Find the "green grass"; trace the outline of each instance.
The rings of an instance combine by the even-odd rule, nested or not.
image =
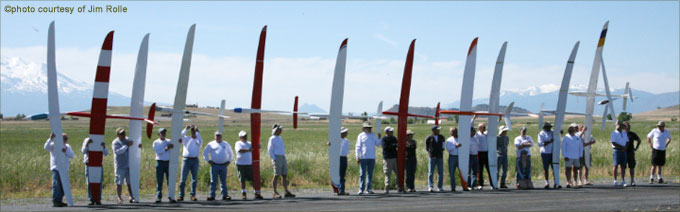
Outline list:
[[[0,125],[0,157],[4,162],[0,164],[0,199],[9,199],[33,197],[49,197],[51,193],[51,174],[48,170],[49,166],[49,153],[42,149],[49,132],[49,124],[45,121],[19,121],[15,122],[3,121]],[[282,135],[285,141],[291,186],[295,189],[312,188],[330,189],[330,185],[327,152],[327,121],[302,121],[296,131],[288,124]],[[89,123],[87,119],[75,121],[63,121],[65,132],[69,134],[70,144],[76,153],[75,158],[70,161],[70,175],[73,194],[77,196],[86,196],[83,156],[80,152],[83,139],[87,136]],[[592,148],[593,165],[591,172],[591,179],[611,178],[612,151],[608,139],[613,127],[609,124],[604,132],[597,129],[593,133],[598,142]],[[156,136],[151,139],[143,138],[143,145],[141,175],[141,194],[155,194],[155,166],[154,155],[151,145]],[[674,139],[667,150],[667,163],[663,170],[665,178],[673,180],[680,176],[679,131],[680,124],[671,121],[667,127]],[[415,137],[418,142],[418,165],[416,179],[416,186],[425,186],[427,178],[427,156],[424,146],[424,139],[429,133],[430,124],[413,124],[408,127],[416,133]],[[349,192],[358,187],[358,164],[354,162],[354,143],[360,130],[360,121],[346,121],[343,125],[349,128],[350,152],[350,161],[347,174],[347,185]],[[266,153],[267,140],[270,134],[271,119],[265,121],[262,128],[261,171],[263,191],[271,189],[271,179],[273,175],[272,164]],[[637,177],[649,177],[651,150],[645,139],[636,154],[638,164],[637,169]],[[104,195],[115,195],[112,154],[104,158]],[[247,121],[226,122],[224,137],[232,146],[237,139],[237,131],[250,129]],[[209,169],[207,163],[201,160],[199,175],[198,192],[202,194],[208,193]],[[381,148],[378,148],[373,187],[376,190],[384,189],[383,181]],[[511,140],[519,134],[518,127],[525,124],[528,128],[528,133],[535,141],[538,130],[535,120],[528,123],[524,120],[518,120],[514,125],[515,129],[508,134]],[[532,148],[532,178],[543,179],[538,144]],[[216,128],[216,120],[193,121],[200,127],[205,139],[204,144],[208,143],[213,132]],[[652,121],[632,121],[633,131],[644,137],[656,124]],[[110,150],[116,127],[129,125],[126,121],[107,121],[106,142]],[[232,190],[240,189],[234,164],[228,170],[228,187]],[[515,174],[514,156],[515,148],[511,145],[509,149],[509,166],[508,183],[513,183]],[[448,128],[453,126],[455,122],[447,122],[442,125],[444,132],[448,132]],[[169,121],[165,121],[160,125],[170,130]],[[582,119],[567,120],[566,123],[582,121]],[[449,177],[445,168],[445,178]],[[445,184],[450,183],[445,179]]]

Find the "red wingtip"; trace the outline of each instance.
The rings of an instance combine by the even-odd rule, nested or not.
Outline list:
[[[113,40],[114,31],[110,31],[107,35],[102,46],[102,50],[112,50],[112,46]]]
[[[298,96],[295,96],[294,106],[293,111],[294,109],[293,118],[293,125],[294,129],[297,129],[298,115]]]
[[[154,103],[150,106],[148,114],[148,120],[149,120],[153,121],[154,119],[156,107],[156,103]],[[154,124],[148,123],[147,124],[147,130],[146,128],[147,137],[150,139],[152,135],[153,125]]]
[[[468,52],[468,56],[469,56],[474,48],[476,48],[478,41],[478,37],[475,37],[471,44]]]
[[[413,48],[415,44],[416,40],[417,39],[413,39],[410,45],[411,48]]]
[[[340,49],[345,48],[343,47],[347,46],[348,38],[345,38],[342,43],[340,47]]]
[[[440,102],[438,102],[435,113],[435,125],[439,126],[437,125],[439,125],[440,109]]]
[[[267,28],[267,25],[266,25],[262,28],[262,32],[266,32]]]

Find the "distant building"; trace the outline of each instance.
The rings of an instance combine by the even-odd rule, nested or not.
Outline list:
[[[186,107],[191,108],[198,108],[198,104],[187,104]]]

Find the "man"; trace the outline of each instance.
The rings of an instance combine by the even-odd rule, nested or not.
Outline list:
[[[429,157],[428,172],[428,192],[434,192],[433,188],[434,180],[434,172],[437,168],[438,182],[437,187],[439,192],[443,192],[443,151],[445,147],[445,140],[444,136],[440,135],[440,126],[435,125],[431,128],[432,132],[426,139],[426,149],[428,153]]]
[[[222,135],[218,130],[214,134],[214,141],[209,142],[204,149],[203,154],[204,160],[210,164],[210,191],[209,196],[207,199],[209,202],[215,200],[215,192],[217,188],[217,181],[220,180],[222,200],[231,200],[231,198],[228,194],[226,179],[229,164],[230,164],[233,158],[233,153],[230,144],[226,141],[222,141]]]
[[[273,198],[276,199],[282,198],[277,191],[277,186],[278,180],[281,176],[283,182],[283,186],[285,191],[284,197],[289,198],[295,197],[295,195],[290,192],[288,188],[289,183],[287,178],[288,170],[287,165],[287,161],[285,155],[285,148],[283,140],[280,136],[282,132],[283,127],[277,123],[273,125],[272,133],[273,135],[269,138],[268,145],[268,152],[273,164],[274,169],[273,186]]]
[[[610,140],[613,150],[613,161],[614,187],[627,187],[627,184],[625,182],[625,172],[627,160],[626,159],[626,144],[628,140],[627,134],[623,130],[625,127],[622,122],[617,121],[616,130],[611,133]],[[617,179],[618,172],[618,167],[622,168],[621,169],[621,180],[622,180],[621,184],[618,184]]]
[[[355,146],[355,154],[356,160],[360,165],[360,185],[358,193],[361,196],[366,190],[369,194],[373,194],[372,187],[372,179],[375,162],[375,148],[381,145],[380,141],[376,135],[371,131],[372,127],[370,122],[367,121],[362,124],[362,130],[363,132],[358,135],[357,140]]]
[[[479,123],[478,126],[478,130],[475,136],[479,144],[478,154],[479,166],[479,190],[483,189],[484,185],[484,169],[487,172],[489,181],[492,181],[490,172],[489,168],[488,155],[488,149],[487,136],[486,127],[485,123]]]
[[[236,159],[236,164],[239,178],[241,186],[242,195],[242,199],[247,199],[246,192],[246,181],[253,182],[252,171],[252,151],[253,151],[251,142],[247,140],[248,138],[246,131],[241,130],[238,134],[240,140],[235,143]],[[254,199],[259,200],[264,199],[261,195],[259,190],[255,190]],[[254,185],[252,189],[255,189]]]
[[[577,180],[578,174],[577,174],[580,167],[580,157],[583,152],[583,145],[580,137],[575,135],[577,126],[574,122],[574,124],[570,125],[568,129],[568,135],[564,136],[561,147],[565,165],[565,173],[567,181],[567,188],[571,188],[572,184],[571,177],[573,176],[574,181],[573,186],[575,188],[581,188]],[[573,174],[571,173],[573,168]]]
[[[349,195],[349,194],[345,192],[346,174],[347,169],[348,165],[347,157],[349,152],[349,140],[346,138],[348,134],[348,129],[342,126],[341,131],[341,140],[342,138],[340,149],[340,186],[338,190],[338,195]]]
[[[68,205],[63,202],[64,193],[63,188],[61,182],[59,170],[57,168],[57,163],[56,159],[55,154],[64,154],[68,160],[74,157],[74,153],[71,147],[68,143],[68,137],[66,133],[62,134],[64,145],[61,150],[55,150],[54,146],[54,142],[55,134],[51,132],[50,138],[46,141],[44,145],[44,149],[50,153],[50,169],[52,173],[52,199],[53,207],[64,207]],[[66,170],[69,170],[68,163],[67,161],[66,166]]]
[[[664,181],[661,174],[662,172],[662,168],[665,164],[665,151],[671,141],[671,137],[670,132],[665,130],[665,121],[659,121],[656,129],[651,130],[647,136],[649,145],[652,149],[652,166],[650,178],[650,183],[651,185],[654,181],[653,177],[656,170],[658,182],[663,185]]]
[[[190,172],[191,174],[191,182],[190,199],[193,201],[197,201],[196,194],[196,190],[199,166],[199,159],[198,161],[199,152],[203,142],[200,132],[197,126],[193,125],[187,125],[185,129],[181,132],[181,138],[177,140],[183,145],[183,156],[181,172],[182,174],[181,176],[179,190],[180,188],[180,193],[179,197],[176,201],[184,201],[185,190],[187,177]],[[188,129],[192,132],[190,136],[186,135]]]
[[[118,200],[118,204],[122,204],[123,202],[121,195],[122,195],[122,185],[124,181],[127,185],[128,190],[130,197],[129,203],[138,203],[138,200],[134,199],[132,195],[130,183],[129,168],[129,150],[134,142],[127,137],[124,128],[119,128],[115,131],[118,137],[112,141],[112,145],[114,152],[114,161],[115,177],[116,189]],[[140,143],[138,147],[141,149],[143,145]]]
[[[552,130],[552,126],[550,122],[545,122],[543,126],[542,131],[539,132],[538,137],[538,142],[540,149],[540,151],[543,167],[545,182],[544,188],[547,189],[550,187],[549,184],[550,169],[552,166],[552,153],[553,147],[552,145],[554,140],[553,136],[554,132]],[[554,184],[554,188],[558,188],[558,184]]]
[[[531,153],[530,149],[533,145],[533,141],[530,136],[526,135],[527,128],[523,125],[520,129],[520,135],[515,138],[514,143],[517,150],[516,154],[517,180],[517,185],[516,185],[518,189],[523,188],[533,188],[531,181]]]
[[[458,166],[458,149],[461,145],[458,141],[458,129],[454,127],[453,127],[451,128],[450,129],[450,136],[446,141],[445,147],[449,154],[448,165],[450,179],[451,185],[451,191],[454,192],[456,191],[455,171]]]
[[[416,151],[417,145],[416,140],[413,139],[415,134],[412,130],[407,130],[406,145],[406,178],[406,186],[409,192],[415,192],[415,177],[417,166],[417,156]]]
[[[632,186],[636,186],[635,179],[635,169],[636,165],[635,152],[639,147],[641,140],[637,134],[631,131],[631,127],[629,122],[625,121],[627,122],[624,122],[625,130],[629,139],[629,140],[626,144],[626,150],[627,166],[629,170],[630,178],[631,183],[628,185]],[[635,141],[637,141],[637,144],[634,144]]]
[[[83,162],[84,160],[85,166],[85,177],[88,193],[89,202],[88,205],[101,205],[101,194],[102,184],[100,184],[100,189],[99,196],[97,199],[100,201],[95,201],[89,186],[89,171],[88,167],[89,157],[89,151],[90,147],[89,145],[93,143],[93,141],[90,137],[84,139],[81,151],[84,157]],[[106,156],[110,153],[109,152],[105,145],[105,141],[101,143],[102,151],[103,155]],[[103,172],[103,168],[102,166],[100,176],[104,177]]]
[[[588,156],[588,162],[586,162],[585,154],[586,152],[590,152],[591,147],[596,141],[593,135],[588,142],[585,138],[584,140],[585,133],[588,129],[587,127],[579,124],[578,127],[578,131],[576,134],[580,138],[583,143],[584,148],[584,152],[581,157],[580,159],[581,167],[585,168],[578,172],[580,173],[579,174],[579,178],[581,182],[581,185],[589,185],[589,186],[593,185],[589,180],[589,169],[592,164],[592,158],[590,154]],[[585,174],[585,179],[584,177]]]
[[[156,178],[157,182],[156,187],[156,194],[157,198],[155,202],[161,204],[163,183],[164,177],[168,185],[171,183],[168,181],[169,173],[169,166],[170,152],[174,147],[174,146],[169,139],[166,139],[166,135],[167,131],[165,128],[160,128],[158,131],[159,138],[153,142],[153,148],[155,153],[156,167]],[[176,201],[170,197],[168,197],[170,203],[175,203]],[[168,190],[169,193],[169,187]]]
[[[499,126],[499,135],[497,138],[497,157],[498,171],[497,173],[501,175],[500,182],[500,188],[507,188],[505,181],[507,176],[508,164],[508,158],[507,151],[509,143],[509,139],[507,135],[508,128],[504,126]]]
[[[394,171],[395,178],[398,177],[397,172],[397,151],[398,143],[397,139],[393,134],[393,127],[387,126],[384,130],[386,135],[381,138],[382,147],[383,151],[383,169],[385,177],[385,193],[388,194],[390,189],[391,176]],[[400,188],[400,193],[404,188]]]
[[[473,190],[482,188],[479,184],[479,157],[478,153],[479,147],[479,141],[476,136],[476,131],[474,127],[471,127],[470,137],[471,135],[470,144],[470,154],[468,170],[469,175],[467,180],[469,184]]]

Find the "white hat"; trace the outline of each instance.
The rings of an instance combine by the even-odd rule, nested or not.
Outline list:
[[[510,130],[505,126],[500,126],[499,129],[499,133],[498,131],[499,135],[502,133],[502,132]]]
[[[239,138],[240,137],[242,137],[247,136],[247,132],[242,130],[238,133]]]
[[[347,131],[350,130],[344,127],[341,128],[341,133],[349,132]]]
[[[277,131],[275,130],[282,129],[283,129],[283,126],[277,123],[275,123],[272,127],[272,134],[273,134]]]
[[[218,131],[215,131],[214,134],[215,136],[220,135],[221,137],[222,133]]]
[[[386,126],[388,127],[385,127],[384,131],[387,132],[392,132],[395,130],[390,126]]]
[[[364,123],[363,121],[362,128],[372,128],[371,122],[367,121],[365,121]]]

